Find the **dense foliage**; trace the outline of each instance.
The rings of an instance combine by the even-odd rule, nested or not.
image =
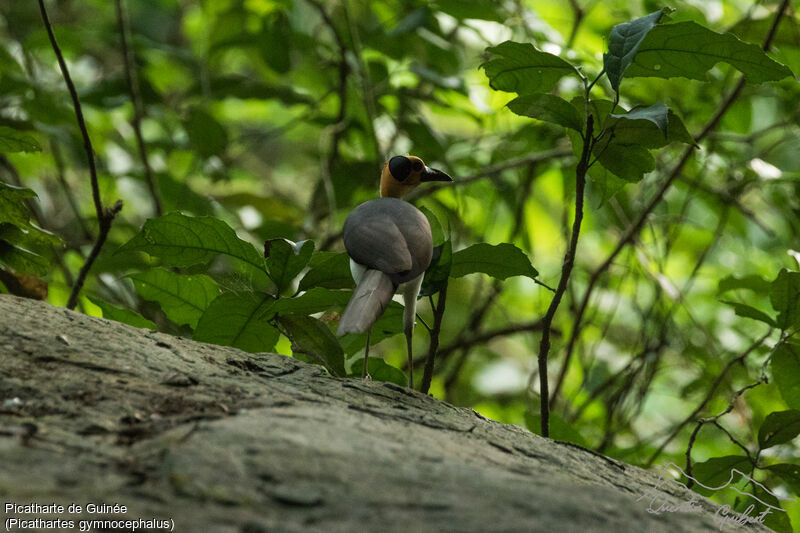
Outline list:
[[[414,346],[420,370],[433,358],[421,386],[435,395],[502,421],[519,424],[647,467],[674,461],[706,486],[721,486],[735,467],[784,496],[800,493],[800,449],[791,443],[800,433],[800,254],[796,238],[800,230],[800,87],[792,72],[800,72],[800,21],[787,2],[596,1],[382,0],[137,0],[0,3],[0,288],[99,316],[254,352],[275,351],[324,365],[333,376],[360,375],[365,335],[334,336],[335,324],[354,286],[341,242],[341,225],[351,208],[376,195],[379,172],[387,156],[410,152],[455,177],[455,183],[422,186],[408,198],[422,208],[434,228],[435,258],[425,277]],[[373,329],[369,368],[373,379],[406,383],[401,304],[394,302]],[[738,485],[791,512],[774,511],[766,523],[781,532],[800,520],[800,505],[774,497],[744,480]],[[40,6],[45,4],[58,48],[51,42]],[[77,107],[64,82],[67,72],[74,83]]]

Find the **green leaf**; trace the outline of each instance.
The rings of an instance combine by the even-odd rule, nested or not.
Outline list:
[[[29,222],[26,226],[17,226],[10,223],[0,223],[0,239],[15,245],[24,247],[29,246],[63,246],[63,241],[59,236],[48,231],[40,228]]]
[[[780,391],[781,395],[788,406],[793,409],[800,409],[800,346],[787,342],[782,342],[775,349],[770,362],[771,366],[772,377],[777,386]]]
[[[786,269],[782,269],[775,280],[770,284],[770,300],[773,307],[778,313],[777,321],[777,326],[784,330],[800,323],[800,272],[793,272]]]
[[[280,333],[269,323],[267,309],[276,301],[269,294],[254,292],[235,293],[230,292],[222,294],[212,301],[200,318],[194,331],[193,340],[238,348],[248,352],[268,352],[273,350]]]
[[[161,217],[147,220],[139,233],[126,243],[116,250],[115,254],[127,252],[144,252],[151,256],[159,258],[166,266],[185,267],[207,263],[219,254],[227,255],[266,273],[263,256],[258,253],[253,245],[238,238],[234,230],[224,222],[213,217],[192,217],[177,213],[171,213]]]
[[[610,116],[625,124],[632,122],[634,123],[643,121],[652,123],[660,130],[665,140],[667,136],[668,118],[668,107],[663,103],[657,103],[647,107],[635,108],[624,114],[611,114]]]
[[[368,372],[373,381],[386,382],[390,382],[404,387],[408,385],[408,378],[404,372],[390,365],[380,358],[370,357],[368,361]],[[363,375],[363,357],[359,357],[351,366],[351,370],[350,377],[359,378]]]
[[[441,224],[437,216],[429,209],[420,205],[419,209],[427,218],[431,227],[434,247],[441,245],[445,240],[444,232]]]
[[[558,440],[572,442],[581,446],[588,446],[585,440],[575,427],[571,425],[561,417],[555,413],[550,413],[550,438]],[[541,415],[525,412],[525,423],[527,428],[532,432],[541,435]]]
[[[758,439],[759,445],[762,450],[791,441],[800,434],[800,410],[792,410],[773,412],[767,416],[759,428]]]
[[[179,325],[188,324],[192,329],[196,328],[198,321],[210,304],[219,294],[219,289],[215,281],[206,275],[183,275],[161,268],[155,268],[146,272],[129,275],[139,296],[145,300],[157,302],[168,318],[173,322]]]
[[[730,456],[714,457],[706,461],[693,464],[692,473],[693,478],[707,487],[711,487],[715,490],[710,490],[698,485],[693,486],[693,490],[701,494],[706,495],[712,494],[716,490],[723,488],[730,484],[731,480],[735,482],[741,477],[732,472],[735,469],[741,472],[747,472],[751,466],[750,460],[745,456],[732,455]]]
[[[342,377],[346,375],[344,364],[344,354],[342,348],[329,328],[319,320],[312,317],[300,315],[285,315],[277,317],[278,322],[281,326],[292,343],[292,351],[296,353],[302,353],[319,362],[334,376]]]
[[[765,323],[773,327],[776,327],[775,321],[768,315],[766,313],[746,304],[730,301],[721,301],[719,302],[733,307],[736,315],[742,317],[754,319]]]
[[[642,180],[645,173],[651,172],[655,167],[655,160],[647,149],[637,144],[624,145],[611,140],[607,143],[601,142],[594,145],[593,153],[602,166],[624,181],[634,183]]]
[[[613,89],[618,93],[620,84],[626,71],[633,62],[643,41],[648,34],[658,23],[664,14],[670,12],[671,8],[665,8],[641,18],[614,26],[609,35],[608,53],[604,54],[603,59],[605,71]]]
[[[342,307],[346,306],[352,294],[352,291],[330,290],[320,287],[316,287],[309,290],[302,295],[291,298],[280,298],[270,307],[269,312],[277,314],[295,314],[308,315],[329,310],[334,307]]]
[[[503,22],[503,17],[495,0],[436,0],[435,5],[439,10],[460,20],[467,19],[479,19]]]
[[[515,114],[553,123],[579,132],[583,131],[582,114],[572,104],[555,95],[543,93],[536,93],[520,96],[508,103],[507,107]]]
[[[800,494],[800,465],[796,464],[779,463],[765,467],[770,471],[773,472],[781,478],[792,490],[796,494]]]
[[[495,57],[483,63],[482,67],[490,81],[490,85],[493,89],[508,92],[515,92],[519,94],[541,93],[551,91],[563,76],[576,73],[575,68],[569,63],[557,56],[537,50],[532,44],[507,41],[497,46],[487,48],[487,52],[491,53]]]
[[[756,275],[747,275],[741,278],[734,276],[728,276],[722,279],[718,284],[718,293],[722,293],[727,291],[741,289],[748,289],[754,291],[759,294],[764,294],[769,292],[771,283]]]
[[[16,130],[6,126],[0,126],[0,153],[29,152],[36,152],[41,151],[41,147],[38,141],[30,134]]]
[[[31,198],[35,198],[36,194],[30,189],[13,186],[0,182],[0,223],[10,223],[22,227],[28,227],[30,215],[27,208],[23,202],[24,199]]]
[[[448,279],[451,271],[453,254],[451,241],[447,240],[442,244],[435,247],[431,263],[425,273],[419,296],[430,296],[442,290]]]
[[[0,240],[0,264],[4,264],[11,268],[18,273],[27,274],[33,274],[39,276],[46,276],[51,267],[50,261],[46,258],[25,248],[11,244],[5,241]]]
[[[485,243],[479,243],[454,253],[452,259],[451,276],[456,278],[477,272],[485,273],[501,281],[513,276],[526,276],[532,279],[538,276],[538,272],[531,264],[527,255],[513,244],[507,243],[492,245]]]
[[[300,281],[298,290],[305,291],[313,287],[322,287],[332,289],[354,288],[354,283],[350,269],[350,259],[347,253],[319,252],[315,252],[312,256],[309,262],[309,270]]]
[[[728,63],[743,73],[749,83],[760,83],[779,80],[792,76],[791,69],[773,60],[757,45],[743,42],[730,33],[723,34],[717,33],[694,22],[688,21],[674,24],[662,25],[653,28],[638,48],[634,62],[625,74],[629,77],[657,77],[664,78],[681,77],[705,81],[707,72],[719,62]]]
[[[221,155],[227,147],[228,141],[227,133],[224,127],[212,116],[207,112],[200,108],[193,108],[190,112],[188,117],[183,124],[191,144],[200,155],[206,158],[216,155]]]
[[[314,249],[314,241],[302,241],[295,243],[286,239],[272,239],[265,243],[266,264],[271,277],[278,288],[279,292],[286,288],[291,282],[309,262]]]
[[[155,330],[157,329],[154,323],[132,310],[118,307],[97,298],[90,298],[90,301],[102,309],[103,318],[116,321],[136,327]]]
[[[780,501],[773,493],[766,490],[761,486],[755,484],[750,486],[754,498],[744,497],[734,509],[739,512],[744,512],[750,505],[754,505],[755,512],[750,513],[750,516],[759,516],[766,508],[764,504],[774,507],[766,516],[764,520],[763,525],[776,533],[794,533],[795,529],[792,526],[789,516],[781,507]]]

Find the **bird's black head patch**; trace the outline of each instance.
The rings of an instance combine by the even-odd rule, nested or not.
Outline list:
[[[389,169],[392,176],[397,180],[402,182],[408,177],[412,169],[412,163],[406,156],[393,156],[389,162]]]

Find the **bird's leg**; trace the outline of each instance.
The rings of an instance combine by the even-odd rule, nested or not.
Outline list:
[[[366,342],[364,359],[362,377],[364,379],[372,379],[368,372],[368,358],[370,346],[370,342],[371,328],[368,328],[366,335]]]
[[[411,328],[406,328],[405,334],[406,334],[407,345],[408,361],[409,383],[409,388],[414,389],[413,370],[412,342],[413,327],[413,324]]]

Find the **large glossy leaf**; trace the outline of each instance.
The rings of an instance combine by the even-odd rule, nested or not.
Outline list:
[[[694,145],[694,140],[687,130],[682,120],[663,104],[656,104],[646,108],[638,108],[624,114],[611,114],[606,124],[606,128],[613,128],[614,142],[621,144],[635,144],[650,149],[659,148],[673,142],[680,142]]]
[[[286,239],[273,239],[265,243],[266,264],[272,280],[277,286],[280,292],[286,288],[291,282],[309,262],[314,249],[314,241],[303,241],[295,243]]]
[[[238,238],[234,230],[224,222],[213,217],[192,217],[177,213],[171,213],[161,217],[147,220],[139,233],[118,249],[115,253],[134,252],[143,252],[160,259],[166,266],[185,267],[207,263],[217,255],[221,254],[229,256],[264,272],[265,266],[263,256],[258,253],[253,245]]]
[[[527,94],[518,97],[507,104],[508,108],[517,115],[525,116],[552,123],[581,132],[583,128],[582,119],[582,113],[575,108],[572,104],[555,95],[543,93]]]
[[[770,362],[771,366],[772,378],[775,383],[778,387],[784,400],[789,407],[795,409],[800,409],[800,346],[789,342],[784,342],[776,347]]]
[[[759,446],[764,449],[791,441],[800,434],[800,410],[787,410],[772,413],[767,416],[759,429],[758,438]]]
[[[332,289],[353,288],[354,284],[350,268],[350,259],[347,253],[319,252],[315,252],[312,256],[309,262],[309,270],[300,281],[298,289],[304,291],[314,287],[322,287]]]
[[[193,329],[197,326],[197,322],[213,300],[219,295],[219,289],[215,281],[209,277],[201,274],[191,275],[183,275],[161,268],[155,268],[142,273],[132,274],[128,276],[132,281],[139,296],[146,300],[158,302],[161,308],[169,319],[179,325],[187,324]]]
[[[30,133],[22,132],[6,126],[0,126],[0,153],[27,152],[36,152],[41,151],[41,147],[39,143]]]
[[[728,63],[743,73],[750,83],[759,83],[779,80],[793,75],[788,67],[773,60],[757,45],[743,42],[733,35],[717,33],[694,22],[681,22],[674,24],[660,25],[653,28],[640,45],[634,61],[625,74],[628,78],[638,76],[667,78],[682,77],[705,81],[707,72],[719,62]]]
[[[501,280],[514,276],[526,276],[533,279],[538,275],[538,271],[532,266],[528,257],[519,248],[509,243],[494,245],[479,243],[454,253],[452,259],[451,276],[457,278],[476,272],[484,273]]]
[[[566,61],[557,56],[538,50],[531,44],[506,41],[497,46],[486,49],[493,57],[482,65],[493,89],[521,94],[541,93],[551,91],[563,76],[577,73],[575,68]]]
[[[770,300],[773,307],[778,313],[777,324],[783,330],[800,323],[800,272],[794,272],[782,269],[775,280],[770,284]]]
[[[273,350],[280,333],[269,323],[267,310],[275,301],[273,297],[264,293],[251,292],[235,293],[231,292],[219,295],[208,307],[198,321],[193,337],[194,340],[226,346],[233,346],[249,352],[265,352]]]
[[[312,317],[300,315],[286,315],[278,317],[278,321],[285,333],[292,342],[292,351],[296,353],[302,353],[326,367],[331,374],[341,377],[346,375],[344,364],[344,353],[336,338],[327,326],[319,320]]]
[[[650,31],[656,26],[664,14],[671,9],[665,8],[641,18],[614,26],[609,35],[608,53],[604,54],[603,58],[606,74],[614,90],[619,91],[620,84],[626,71],[632,63],[642,42]]]

